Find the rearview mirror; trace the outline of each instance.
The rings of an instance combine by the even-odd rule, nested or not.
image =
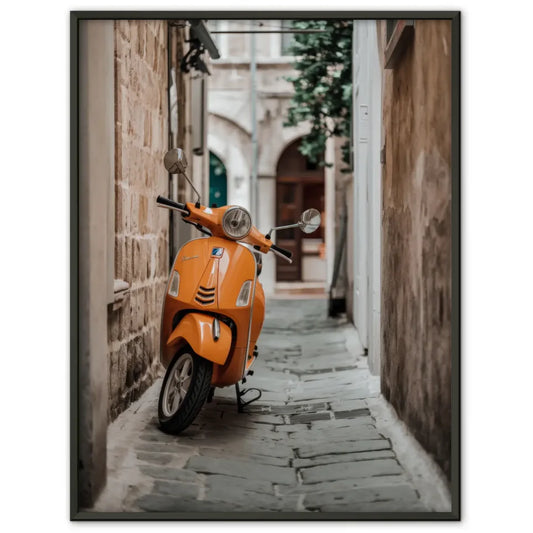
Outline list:
[[[184,151],[180,148],[175,148],[170,150],[165,154],[164,159],[164,165],[168,172],[172,174],[184,174],[187,167],[187,160],[185,156]]]
[[[303,212],[298,222],[298,226],[303,232],[308,234],[314,232],[320,225],[321,221],[321,217],[320,213],[317,209],[311,208]]]

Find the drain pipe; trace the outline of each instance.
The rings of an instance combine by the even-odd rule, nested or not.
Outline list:
[[[257,158],[258,154],[257,145],[257,112],[256,107],[257,103],[256,92],[256,38],[254,33],[252,33],[250,42],[251,46],[250,70],[251,84],[251,130],[252,134],[251,138],[252,146],[252,170],[250,188],[250,208],[255,217],[258,217],[257,202],[258,193],[257,189],[258,169],[258,163]]]
[[[336,287],[340,272],[341,263],[344,253],[344,249],[346,245],[346,240],[348,216],[347,204],[344,201],[343,209],[340,221],[340,231],[338,236],[338,240],[335,252],[335,257],[333,275],[329,292],[328,316],[332,317],[336,316],[340,313],[346,311],[346,297],[345,290],[342,297],[339,298],[336,292]]]

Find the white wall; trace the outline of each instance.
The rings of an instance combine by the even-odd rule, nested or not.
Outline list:
[[[258,181],[258,209],[256,225],[260,231],[265,232],[276,225],[276,211],[275,207],[276,197],[276,176],[259,176]],[[273,293],[275,289],[276,275],[276,259],[273,253],[263,254],[263,267],[261,275],[261,280],[265,294],[269,295]]]
[[[335,221],[336,210],[335,207],[335,163],[330,167],[325,167],[324,172],[325,196],[325,218],[322,222],[325,226],[325,239],[326,255],[325,276],[322,278],[326,280],[326,286],[329,290],[332,282],[335,257],[335,238],[336,234]],[[326,147],[325,160],[329,162],[335,162],[335,139],[331,137],[326,141]]]
[[[227,179],[227,200],[229,205],[239,205],[250,210],[250,184],[251,164],[246,155],[250,153],[251,147],[250,139],[229,120],[218,116],[210,115],[208,125],[208,144],[209,150],[219,157],[226,169]],[[255,222],[256,213],[252,213]]]
[[[381,269],[380,265],[381,247],[381,165],[380,161],[381,139],[381,81],[382,73],[379,58],[377,35],[377,26],[375,21],[354,21],[353,51],[354,55],[353,79],[354,83],[353,120],[354,155],[354,239],[353,260],[354,270],[353,317],[364,347],[368,349],[370,370],[375,374],[379,374],[380,362],[380,321]]]

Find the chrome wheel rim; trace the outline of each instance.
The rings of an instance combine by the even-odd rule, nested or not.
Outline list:
[[[162,407],[163,413],[166,417],[172,417],[178,410],[185,398],[189,388],[192,376],[193,364],[193,360],[192,355],[188,353],[184,353],[179,358],[170,371],[170,375],[166,381],[163,397]]]

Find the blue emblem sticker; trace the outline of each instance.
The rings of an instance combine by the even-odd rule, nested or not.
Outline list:
[[[224,249],[225,248],[215,247],[212,251],[212,257],[221,257],[223,253]]]

